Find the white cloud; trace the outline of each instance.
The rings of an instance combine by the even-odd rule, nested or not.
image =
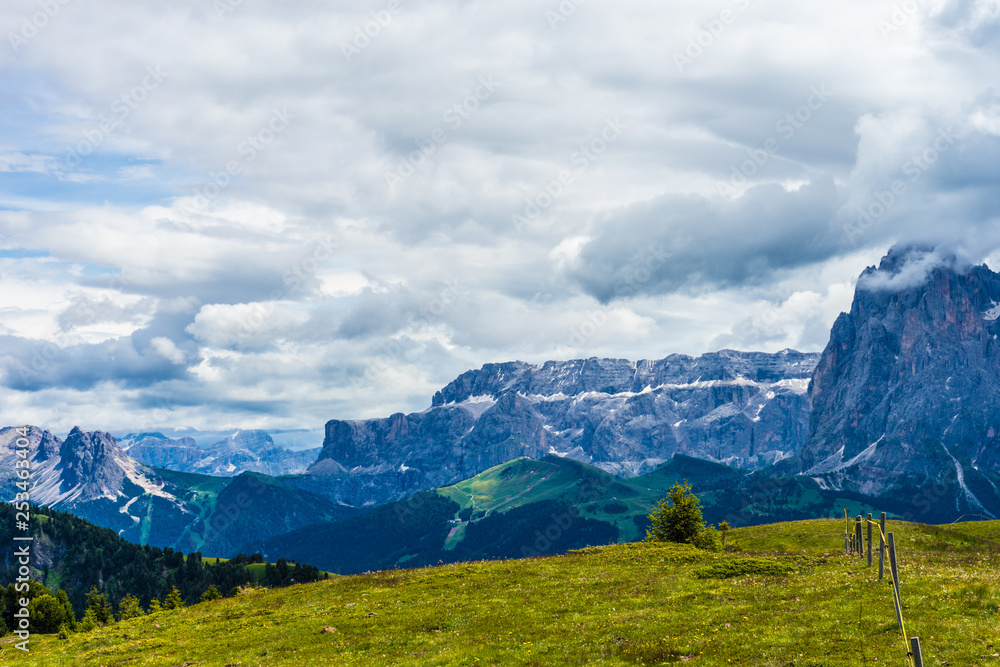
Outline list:
[[[23,153],[14,151],[9,151],[0,145],[0,172],[33,172],[43,174],[51,172],[54,167],[54,159],[48,156],[40,155],[27,155]]]
[[[213,347],[226,348],[230,347],[241,348],[269,346],[281,338],[294,332],[295,328],[305,323],[309,318],[307,313],[293,308],[286,303],[272,302],[257,302],[253,303],[228,305],[220,304],[210,304],[202,307],[186,330],[199,341]]]
[[[152,347],[162,356],[174,364],[183,364],[185,361],[185,356],[181,350],[170,339],[163,337],[156,337],[151,340]]]
[[[528,0],[410,3],[349,63],[341,48],[384,2],[243,2],[220,20],[210,3],[96,0],[68,5],[18,51],[0,49],[0,63],[19,92],[0,100],[0,169],[11,184],[0,188],[0,252],[39,252],[0,257],[0,322],[10,354],[27,354],[53,340],[72,352],[33,385],[0,389],[4,405],[65,426],[74,413],[106,419],[105,429],[166,411],[177,425],[210,430],[246,424],[312,428],[335,416],[364,416],[425,406],[432,391],[466,368],[519,357],[534,361],[571,356],[659,357],[673,352],[700,353],[718,346],[821,349],[838,310],[847,307],[856,275],[895,242],[925,241],[963,247],[974,261],[1000,247],[995,210],[1000,210],[996,0],[927,3],[886,32],[893,6],[854,0],[838,4],[654,2],[583,3],[553,30],[545,14],[559,5]],[[674,60],[722,9],[739,5],[735,19],[680,73]],[[849,231],[898,179],[907,189],[857,234]],[[9,0],[0,22],[5,35],[39,7],[31,0]],[[905,171],[951,126],[957,138],[924,169]],[[410,175],[390,188],[385,177],[423,146]],[[455,116],[485,76],[499,85]],[[511,219],[533,202],[539,209],[520,230]],[[614,118],[625,127],[614,141],[599,140]],[[645,276],[650,249],[668,257]],[[807,106],[817,86],[831,93],[824,103]],[[743,169],[743,179],[729,196],[718,194]],[[65,414],[48,408],[52,400],[66,401]],[[553,189],[565,171],[570,183]]]

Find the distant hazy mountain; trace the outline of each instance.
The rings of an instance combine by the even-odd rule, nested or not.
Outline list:
[[[861,274],[850,313],[840,314],[816,371],[810,394],[812,435],[802,453],[800,469],[827,487],[847,489],[908,504],[914,516],[951,520],[963,513],[1000,516],[1000,290],[1000,275],[983,266],[961,267],[954,259],[919,247],[892,250],[877,267],[869,267]]]
[[[134,542],[191,551],[200,550],[211,556],[229,556],[235,547],[249,539],[262,539],[321,521],[351,517],[358,511],[338,506],[325,499],[261,474],[247,472],[234,477],[216,477],[155,469],[131,458],[109,434],[98,431],[85,432],[75,427],[64,441],[47,431],[32,426],[27,429],[31,462],[31,502],[74,513],[96,524],[116,531],[124,538]],[[11,501],[19,490],[14,484],[17,431],[13,426],[0,429],[0,501]]]
[[[177,471],[219,476],[235,476],[247,471],[261,473],[271,476],[278,476],[301,473],[315,460],[321,448],[298,451],[289,450],[276,445],[264,430],[240,430],[205,449],[200,448],[192,438],[170,439],[159,433],[130,434],[121,440],[121,448],[135,459],[148,465],[166,468]]]
[[[423,412],[361,421],[328,421],[323,449],[307,475],[292,482],[350,505],[375,504],[401,498],[418,491],[448,485],[520,456],[536,458],[551,454],[569,457],[623,477],[645,474],[678,453],[749,469],[764,468],[799,454],[808,432],[807,386],[819,355],[786,351],[774,354],[726,351],[695,357],[676,354],[656,362],[601,359],[548,362],[541,366],[520,362],[490,364],[460,376],[434,396],[431,408]]]

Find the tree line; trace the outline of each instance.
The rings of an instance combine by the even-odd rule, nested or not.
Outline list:
[[[72,514],[34,506],[31,510],[33,543],[32,581],[27,592],[16,592],[14,583],[0,587],[0,636],[15,627],[13,616],[18,598],[28,597],[32,631],[39,633],[84,630],[142,614],[177,608],[236,594],[242,589],[257,586],[274,587],[314,581],[328,577],[314,566],[279,560],[274,564],[264,562],[261,554],[241,555],[230,559],[204,558],[199,551],[186,554],[172,549],[131,543],[119,537],[114,531],[98,527]],[[11,544],[14,535],[15,511],[11,505],[0,502],[0,542]],[[15,582],[18,562],[8,550],[0,555],[0,582]]]

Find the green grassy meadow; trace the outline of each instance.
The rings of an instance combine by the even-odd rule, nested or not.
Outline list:
[[[15,649],[10,636],[0,642],[0,664],[56,666],[139,665],[325,665],[390,666],[655,665],[664,664],[793,666],[908,665],[887,582],[880,584],[861,558],[843,556],[843,520],[823,519],[732,530],[726,553],[711,553],[680,545],[622,544],[584,549],[557,557],[457,564],[420,569],[387,571],[246,594],[141,618],[61,640],[54,636],[33,636],[30,656]],[[899,554],[901,588],[908,634],[921,636],[926,665],[1000,665],[1000,546],[984,536],[1000,536],[1000,522],[958,524],[949,528],[891,522]]]

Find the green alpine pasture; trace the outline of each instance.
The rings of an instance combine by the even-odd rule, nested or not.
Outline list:
[[[30,655],[15,649],[13,636],[0,642],[0,664],[53,666],[180,665],[230,666],[305,665],[458,667],[477,665],[488,666],[656,665],[669,664],[769,666],[909,665],[902,638],[897,627],[890,588],[863,559],[843,555],[844,520],[818,519],[731,530],[725,553],[706,552],[687,545],[633,543],[587,548],[556,557],[465,563],[409,570],[392,570],[270,590],[262,590],[133,619],[87,633],[32,637]],[[926,665],[983,666],[1000,664],[1000,573],[1000,521],[938,527],[889,521],[897,544],[906,631],[921,637]]]

